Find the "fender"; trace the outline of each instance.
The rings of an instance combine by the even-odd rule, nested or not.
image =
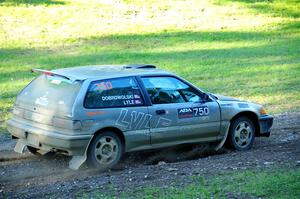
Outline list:
[[[121,132],[122,132],[121,130],[115,127],[106,127],[104,128],[98,129],[92,136],[89,141],[85,149],[84,154],[76,156],[72,156],[72,158],[69,163],[69,168],[73,170],[78,170],[82,164],[86,162],[87,158],[87,154],[89,146],[93,139],[97,133],[98,132],[104,131],[106,128],[107,130],[113,128],[115,129],[111,131],[116,131],[117,129]],[[124,138],[125,140],[124,136],[123,138],[120,139],[122,139]]]

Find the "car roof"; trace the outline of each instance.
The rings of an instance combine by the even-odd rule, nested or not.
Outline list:
[[[81,66],[51,70],[54,72],[61,75],[72,77],[76,79],[99,79],[114,78],[130,76],[154,75],[169,75],[173,74],[173,73],[158,69],[153,65],[139,64],[135,65],[97,65]]]

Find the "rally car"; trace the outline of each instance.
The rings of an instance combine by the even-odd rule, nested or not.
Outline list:
[[[219,143],[216,150],[222,147],[225,142],[235,150],[247,150],[251,148],[256,136],[269,136],[274,117],[267,114],[265,109],[261,105],[215,94],[205,92],[183,79],[170,72],[157,69],[154,65],[141,64],[139,65],[111,66],[85,66],[59,69],[50,71],[32,68],[32,72],[41,73],[20,92],[14,105],[12,118],[7,122],[7,127],[13,138],[18,140],[14,150],[20,153],[24,152],[25,147],[34,154],[44,154],[52,151],[72,156],[69,166],[73,169],[78,169],[82,163],[86,162],[95,167],[111,167],[117,164],[125,152],[159,148],[190,143]]]

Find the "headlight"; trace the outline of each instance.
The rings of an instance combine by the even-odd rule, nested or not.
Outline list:
[[[266,109],[263,107],[261,107],[260,110],[260,114],[262,115],[266,115],[267,113]]]

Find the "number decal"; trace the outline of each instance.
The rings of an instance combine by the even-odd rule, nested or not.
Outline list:
[[[109,81],[107,83],[106,81],[106,85],[107,91],[109,89],[113,89],[112,83]]]
[[[199,107],[193,108],[193,111],[194,115],[192,116],[197,117],[205,116],[209,115],[209,110],[207,106],[203,107]]]
[[[99,93],[100,92],[107,90],[113,89],[113,86],[111,82],[109,81],[105,82],[103,82],[95,84],[96,85],[96,89]]]
[[[209,114],[209,108],[207,106],[203,106],[201,107],[185,108],[183,108],[177,109],[178,114],[178,118],[181,119],[186,118],[199,117],[208,116]]]

